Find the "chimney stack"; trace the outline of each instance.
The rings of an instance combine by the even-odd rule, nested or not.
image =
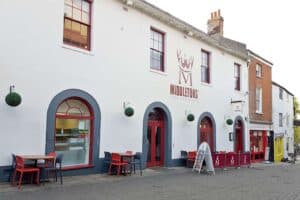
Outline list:
[[[222,16],[221,15],[221,11],[219,10],[211,13],[211,18],[208,20],[207,25],[207,29],[208,35],[212,35],[223,36],[223,26],[224,20]]]

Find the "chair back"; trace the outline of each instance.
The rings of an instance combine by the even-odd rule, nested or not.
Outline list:
[[[62,166],[63,154],[60,154],[56,156],[55,163],[55,168],[57,165],[58,163],[60,170]]]
[[[181,158],[186,159],[187,159],[188,155],[187,151],[181,150]]]
[[[120,154],[116,153],[112,153],[111,156],[112,156],[111,159],[112,162],[117,163],[121,162],[121,158]]]
[[[12,168],[15,169],[16,167],[16,155],[12,153]]]
[[[24,169],[24,161],[22,157],[18,156],[16,156],[16,169]]]
[[[103,159],[107,160],[111,160],[111,153],[106,151],[103,153],[105,154],[105,158]]]
[[[143,159],[142,158],[142,153],[140,152],[136,152],[135,156],[134,154],[134,159],[139,160]]]
[[[47,154],[49,155],[47,156],[54,156],[55,157],[56,156],[56,152],[51,152]]]

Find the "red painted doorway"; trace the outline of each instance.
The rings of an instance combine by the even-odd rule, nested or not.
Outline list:
[[[235,124],[235,152],[238,153],[242,153],[243,151],[243,125],[241,121],[239,119]]]
[[[200,140],[199,144],[203,142],[207,142],[209,145],[212,152],[214,151],[214,146],[213,129],[212,122],[210,118],[206,117],[202,119],[200,125]]]
[[[150,167],[163,166],[164,160],[164,121],[159,121],[149,120],[148,123],[148,128],[147,137],[149,144],[148,154],[147,163],[147,167]]]

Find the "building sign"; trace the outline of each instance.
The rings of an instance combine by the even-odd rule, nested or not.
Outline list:
[[[177,50],[177,55],[178,65],[179,71],[178,84],[170,84],[170,94],[172,95],[186,97],[196,99],[198,99],[198,90],[196,89],[192,88],[192,70],[194,62],[194,57],[189,57],[191,58],[187,59],[185,53],[183,56],[181,50]]]

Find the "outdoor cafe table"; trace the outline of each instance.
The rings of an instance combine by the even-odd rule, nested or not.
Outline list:
[[[30,160],[35,161],[35,166],[37,165],[37,161],[40,160],[46,160],[44,161],[50,160],[50,161],[55,159],[55,156],[45,155],[17,155],[19,156],[24,160]]]

